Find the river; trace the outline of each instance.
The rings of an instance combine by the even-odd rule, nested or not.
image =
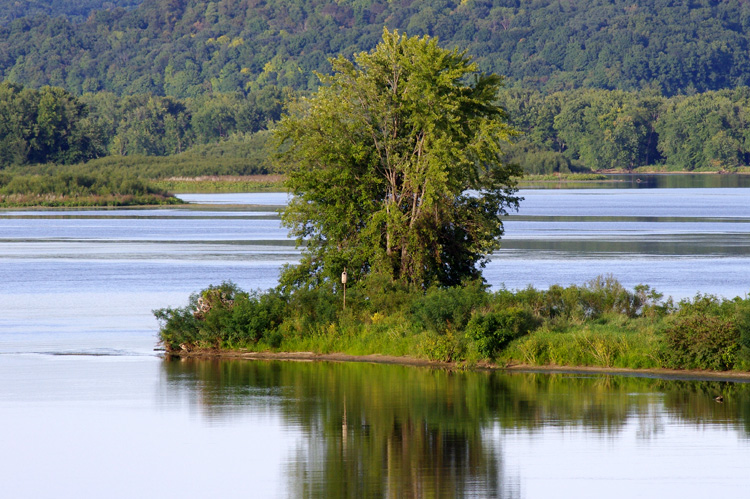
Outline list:
[[[299,255],[280,224],[274,209],[286,202],[285,194],[184,196],[192,207],[139,210],[0,211],[0,419],[0,478],[4,497],[272,497],[399,496],[596,497],[741,495],[750,483],[747,465],[750,396],[747,384],[564,374],[458,373],[392,366],[255,362],[168,362],[155,351],[157,327],[151,309],[184,304],[189,293],[230,278],[246,290],[272,287],[282,264],[295,262]],[[747,293],[750,191],[738,187],[650,186],[651,179],[625,189],[524,189],[520,213],[508,217],[503,245],[484,271],[493,288],[579,283],[610,272],[629,288],[642,282],[679,299],[700,292],[733,296]]]

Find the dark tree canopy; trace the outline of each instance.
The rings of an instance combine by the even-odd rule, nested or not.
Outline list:
[[[375,272],[418,285],[439,284],[452,285],[477,276],[488,255],[498,248],[503,229],[501,218],[508,208],[518,207],[514,176],[521,174],[518,168],[501,163],[501,145],[512,135],[502,108],[494,104],[502,78],[481,73],[467,54],[440,48],[433,37],[411,38],[385,29],[381,43],[374,50],[357,54],[353,62],[343,57],[332,60],[334,75],[322,78],[322,87],[310,98],[297,101],[277,129],[287,148],[281,159],[288,175],[288,188],[294,196],[282,218],[299,242],[306,241],[305,255],[300,266],[287,270],[281,284],[313,285],[327,279],[336,279],[345,266],[354,279]]]

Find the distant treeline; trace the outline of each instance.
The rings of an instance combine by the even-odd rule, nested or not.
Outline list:
[[[508,89],[501,98],[511,122],[522,134],[509,150],[509,159],[521,164],[527,173],[545,173],[610,169],[633,169],[646,166],[661,165],[667,170],[682,171],[705,170],[735,170],[750,163],[750,87],[740,87],[732,90],[711,91],[696,95],[666,98],[655,91],[648,90],[633,92],[584,89],[546,94],[531,90]]]
[[[255,92],[215,94],[183,100],[146,94],[122,97],[106,92],[76,96],[60,88],[48,87],[36,90],[6,82],[0,84],[0,169],[11,167],[26,168],[35,164],[75,164],[99,158],[91,169],[123,169],[146,178],[209,175],[245,175],[271,172],[268,129],[281,115],[284,100],[292,95],[271,86]],[[512,125],[521,133],[509,148],[507,160],[521,164],[527,173],[543,174],[606,169],[632,169],[652,165],[675,171],[733,171],[750,164],[750,87],[667,98],[652,89],[634,92],[582,89],[545,94],[534,90],[506,89],[500,97]]]
[[[750,85],[750,3],[744,0],[636,0],[178,0],[120,0],[64,0],[58,1],[0,0],[0,79],[40,88],[46,85],[63,87],[75,94],[106,91],[121,95],[151,94],[185,98],[211,93],[256,90],[269,85],[311,90],[319,84],[312,71],[329,72],[328,57],[370,50],[378,43],[384,26],[414,35],[437,36],[443,46],[468,50],[483,70],[507,76],[515,84],[551,92],[579,87],[632,90],[655,87],[667,96]]]
[[[204,96],[185,100],[146,94],[121,97],[105,92],[75,96],[62,88],[46,87],[38,90],[3,81],[0,85],[0,167],[43,163],[72,164],[107,156],[166,156],[180,154],[195,146],[216,144],[231,138],[236,146],[245,141],[246,136],[265,129],[268,123],[279,119],[283,99],[281,91],[273,87],[247,94],[237,92]],[[247,168],[246,160],[225,173],[258,173],[258,171],[238,171]],[[223,156],[225,151],[202,147],[202,155]],[[230,156],[237,157],[237,152],[229,152]],[[173,174],[187,174],[183,170]]]

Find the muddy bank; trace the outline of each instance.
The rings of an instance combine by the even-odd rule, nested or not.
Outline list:
[[[338,362],[362,362],[451,369],[498,370],[512,372],[528,372],[574,374],[600,374],[647,377],[669,379],[750,382],[750,372],[742,371],[724,371],[680,370],[656,368],[646,369],[636,369],[590,366],[559,366],[555,365],[537,366],[523,364],[501,365],[490,363],[468,364],[464,363],[435,361],[410,357],[403,357],[374,354],[358,356],[339,353],[320,354],[312,352],[257,352],[222,350],[198,350],[189,352],[168,352],[165,357],[188,359],[233,359],[256,360],[277,360],[311,362],[317,361]]]

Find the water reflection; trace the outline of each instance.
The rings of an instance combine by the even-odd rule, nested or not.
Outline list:
[[[223,361],[164,361],[164,372],[175,398],[188,395],[206,419],[218,425],[244,411],[255,411],[259,406],[276,412],[287,427],[300,431],[303,437],[297,449],[289,456],[284,472],[289,482],[287,489],[293,497],[336,497],[347,496],[384,497],[525,497],[523,487],[533,470],[522,467],[523,455],[516,456],[521,445],[541,446],[555,441],[550,432],[562,432],[567,442],[593,448],[590,438],[628,440],[659,449],[670,442],[675,427],[685,441],[700,445],[706,428],[736,432],[737,442],[745,442],[750,431],[750,385],[717,381],[707,382],[668,380],[636,377],[522,373],[509,375],[495,372],[458,372],[366,364]],[[595,464],[597,455],[588,455],[583,457]],[[721,394],[723,403],[714,400]]]
[[[481,402],[485,395],[476,392],[483,389],[474,376],[461,373],[364,364],[253,362],[237,361],[170,361],[164,363],[167,379],[177,388],[186,388],[193,393],[205,416],[215,421],[222,416],[231,417],[238,408],[252,406],[257,393],[262,393],[261,404],[269,404],[269,397],[288,425],[300,428],[305,437],[288,464],[289,490],[292,497],[453,497],[457,496],[512,497],[512,488],[504,483],[499,448],[486,442],[482,431],[491,419],[492,406]]]

